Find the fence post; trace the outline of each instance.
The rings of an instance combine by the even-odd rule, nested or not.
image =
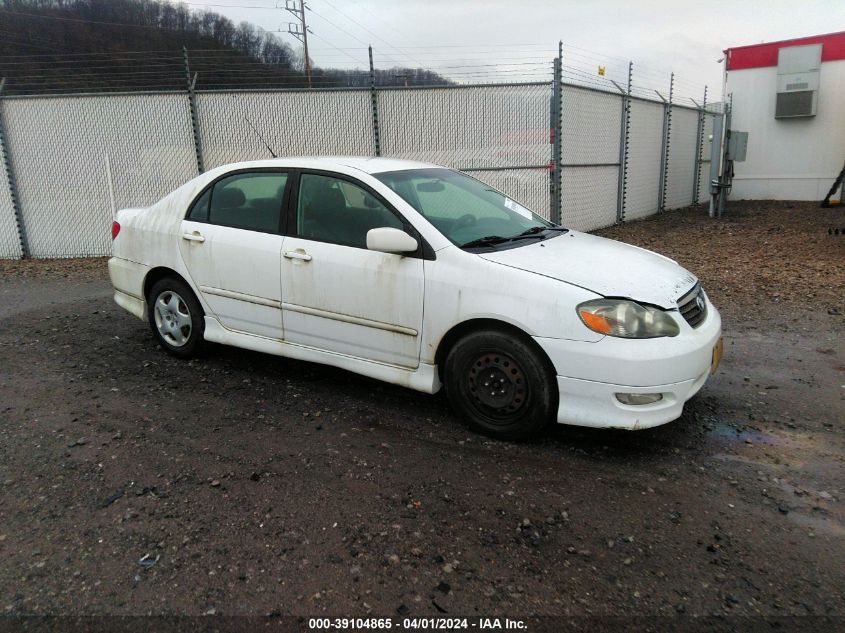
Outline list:
[[[702,155],[704,144],[704,134],[706,118],[707,95],[708,87],[705,85],[702,105],[700,107],[698,113],[698,123],[694,175],[692,204],[697,205],[699,198],[699,192],[701,173]]]
[[[369,58],[370,80],[370,87],[372,107],[372,115],[374,139],[375,153],[377,157],[381,155],[380,146],[380,136],[378,114],[378,108],[374,66],[373,61],[373,53],[372,46],[368,47]]]
[[[672,106],[674,83],[674,72],[670,77],[669,101],[664,100],[664,110],[663,133],[661,160],[661,167],[659,189],[659,197],[658,212],[665,211],[665,206],[668,182],[669,157],[671,133]]]
[[[622,94],[622,106],[620,130],[619,151],[619,170],[617,204],[617,224],[624,222],[626,194],[627,194],[627,171],[629,131],[631,107],[632,62],[629,61],[628,68],[628,75],[626,92]]]
[[[21,254],[22,258],[28,258],[30,255],[28,242],[18,196],[10,158],[8,154],[5,127],[5,121],[3,115],[4,104],[3,103],[3,91],[6,80],[4,76],[0,81],[0,156],[7,178],[8,190],[12,205],[15,224],[21,250]]]
[[[192,130],[196,159],[198,173],[201,174],[205,171],[200,138],[196,102],[195,89],[196,75],[191,76],[187,48],[183,46],[184,63],[189,103]]]
[[[732,114],[732,93],[729,92],[724,119],[722,135],[723,141],[720,159],[721,164],[720,173],[720,184],[724,179],[727,166],[726,155],[728,151],[727,145],[731,136]],[[717,210],[717,217],[720,219],[723,213],[728,194],[728,190],[720,186],[719,193],[719,204]],[[731,174],[731,181],[733,177]]]
[[[551,139],[550,184],[550,221],[555,224],[562,224],[561,198],[562,192],[562,64],[562,41],[559,41],[558,56],[554,59],[552,92],[550,108],[550,135]]]

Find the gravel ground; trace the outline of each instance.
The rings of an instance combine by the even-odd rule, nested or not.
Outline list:
[[[112,304],[104,260],[0,262],[0,610],[6,614],[432,615],[688,615],[845,616],[845,388],[845,238],[827,235],[827,227],[843,225],[843,211],[792,203],[736,203],[721,222],[708,219],[700,209],[681,211],[607,230],[602,234],[664,252],[696,273],[725,318],[726,355],[719,371],[674,424],[635,433],[559,427],[537,441],[520,444],[496,442],[470,433],[450,411],[443,397],[418,394],[330,368],[215,346],[201,360],[177,361],[158,350],[146,326]]]

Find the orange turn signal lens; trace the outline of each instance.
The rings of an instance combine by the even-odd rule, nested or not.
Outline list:
[[[582,321],[591,329],[599,333],[608,334],[612,331],[612,326],[608,319],[599,315],[590,312],[585,310],[579,312]]]

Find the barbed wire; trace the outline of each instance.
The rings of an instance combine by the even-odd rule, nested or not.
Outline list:
[[[496,73],[511,76],[518,74],[518,66],[526,77],[537,77],[547,68],[550,58],[538,60],[537,55],[541,50],[557,53],[556,47],[536,42],[514,43],[460,44],[419,43],[403,29],[389,24],[386,18],[362,5],[354,5],[354,11],[365,11],[371,17],[363,21],[355,18],[347,4],[342,8],[334,0],[321,0],[318,11],[309,5],[309,14],[362,46],[341,46],[317,34],[312,34],[314,38],[341,55],[325,53],[319,56],[327,62],[331,61],[335,72],[346,73],[365,70],[369,63],[356,55],[368,49],[370,37],[386,45],[375,62],[377,70],[383,71],[396,67],[419,69],[437,73],[449,81],[464,81],[470,77],[490,77],[485,73],[457,73],[458,69],[495,69]],[[627,59],[564,42],[561,49],[568,68],[565,72],[567,80],[614,91],[614,80],[621,85],[627,85]],[[23,11],[5,8],[0,14],[52,21],[179,32],[162,24],[144,24]],[[668,89],[670,73],[637,63],[634,70],[635,83],[631,88],[632,93],[647,94],[658,90],[662,96]],[[294,74],[281,75],[269,64],[248,60],[242,52],[223,53],[209,49],[204,56],[193,52],[193,62],[199,71],[209,72],[201,63],[209,58],[231,54],[243,58],[238,62],[230,62],[218,72],[240,69],[252,70],[254,63],[270,69],[274,78],[295,79]],[[284,9],[277,4],[261,4],[247,0],[243,2],[213,2],[188,1],[181,4],[202,9],[240,9],[276,12]],[[120,58],[104,53],[76,53],[73,58],[62,59],[48,53],[40,53],[58,67],[73,65],[67,59],[93,59],[99,56],[123,69],[132,55],[146,56],[146,51],[126,51]],[[0,31],[0,41],[35,50],[50,43],[30,35]],[[682,77],[675,77],[675,92],[679,99],[703,95],[704,86]],[[172,59],[147,57],[143,64],[145,68],[166,68],[168,63],[179,64],[178,53]],[[403,43],[397,44],[380,34],[376,21],[403,37]],[[20,66],[32,65],[32,57],[19,55]],[[5,58],[0,58],[0,70],[8,70],[12,67]],[[79,78],[91,77],[91,73],[70,73]],[[50,80],[49,73],[29,76]],[[151,71],[137,72],[139,78]],[[111,71],[105,75],[115,77],[115,72]],[[88,71],[95,67],[88,63]],[[98,66],[97,70],[110,71]],[[355,69],[347,68],[354,63]]]
[[[15,33],[0,29],[0,43],[35,49],[31,52],[0,56],[0,76],[6,76],[7,93],[44,91],[56,88],[70,90],[113,90],[156,85],[172,89],[187,88],[183,52],[177,48],[160,50],[69,53],[57,52],[35,52],[46,47],[48,42],[24,33]],[[326,6],[385,44],[387,48],[374,50],[374,67],[380,85],[394,73],[397,85],[412,70],[413,85],[468,84],[495,81],[552,81],[552,60],[557,54],[556,47],[541,43],[501,44],[394,45],[327,0]],[[241,50],[198,48],[188,52],[191,73],[197,77],[196,88],[235,88],[257,85],[290,88],[305,84],[304,73],[291,64],[297,61],[294,57],[274,63],[255,58]],[[563,44],[562,81],[617,94],[627,88],[629,62],[622,58],[567,44]],[[313,63],[312,85],[353,86],[365,84],[370,62],[357,56],[369,48],[364,40],[312,8],[311,13],[362,45],[353,47],[338,46],[325,38],[312,34],[335,52],[320,55],[323,65]],[[632,95],[657,101],[668,97],[671,73],[635,63],[633,69]],[[673,102],[689,101],[694,104],[703,97],[704,85],[676,75],[674,82]],[[4,13],[88,23],[147,28],[143,25],[0,10],[0,16]],[[197,6],[213,6],[200,3],[188,3]]]

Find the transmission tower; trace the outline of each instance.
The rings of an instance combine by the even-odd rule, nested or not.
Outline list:
[[[304,66],[309,89],[312,87],[310,60],[308,50],[307,34],[311,32],[306,23],[305,9],[308,8],[304,0],[285,0],[285,9],[300,21],[296,22],[289,22],[287,32],[298,40],[303,44],[304,52]]]

